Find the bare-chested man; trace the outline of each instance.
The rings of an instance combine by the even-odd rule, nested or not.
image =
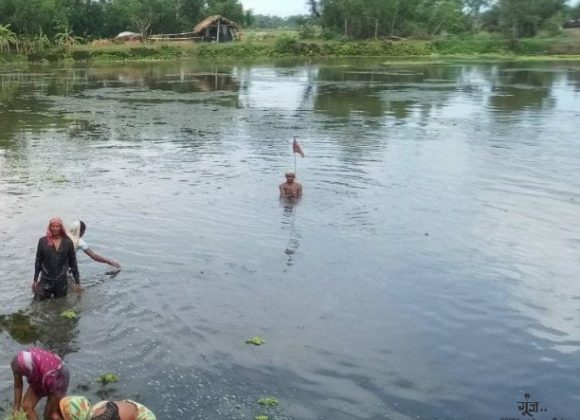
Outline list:
[[[285,176],[287,181],[279,186],[280,194],[280,198],[300,198],[302,195],[302,185],[295,181],[295,174],[292,172],[286,172]]]

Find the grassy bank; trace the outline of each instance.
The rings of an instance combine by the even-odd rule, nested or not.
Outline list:
[[[349,41],[301,40],[287,33],[275,38],[261,39],[251,37],[239,42],[224,44],[217,44],[182,42],[147,44],[124,44],[100,43],[96,45],[77,45],[70,47],[52,48],[25,56],[5,55],[3,59],[13,61],[49,62],[64,61],[91,61],[104,62],[138,60],[159,60],[193,58],[250,58],[273,57],[375,57],[379,56],[390,57],[469,56],[503,56],[507,57],[528,56],[580,56],[580,37],[564,36],[552,38],[534,38],[511,41],[502,37],[495,36],[443,39],[428,41],[409,40],[403,41],[372,40],[366,41]]]

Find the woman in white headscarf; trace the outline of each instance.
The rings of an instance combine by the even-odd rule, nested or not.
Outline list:
[[[75,221],[70,227],[68,231],[69,237],[72,241],[74,245],[75,251],[76,251],[80,248],[91,258],[95,261],[107,264],[117,269],[122,269],[119,263],[111,259],[106,258],[94,252],[82,238],[85,232],[86,228],[86,224],[81,221]]]

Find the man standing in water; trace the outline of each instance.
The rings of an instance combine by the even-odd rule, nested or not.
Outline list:
[[[286,172],[285,176],[287,181],[279,186],[280,194],[280,198],[287,198],[296,199],[301,198],[302,194],[302,185],[294,180],[296,177],[294,172]]]
[[[80,279],[74,246],[72,240],[67,236],[61,218],[54,218],[50,220],[46,235],[39,239],[36,256],[34,277],[32,288],[35,300],[41,300],[52,297],[62,297],[66,296],[68,291],[67,276],[67,270],[70,268],[74,278],[76,291],[80,291]]]

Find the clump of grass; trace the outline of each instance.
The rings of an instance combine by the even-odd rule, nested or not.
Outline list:
[[[75,319],[77,318],[77,314],[71,309],[70,309],[62,312],[61,315],[62,317],[70,320]]]
[[[276,398],[272,397],[266,397],[258,400],[258,404],[268,407],[273,407],[278,405],[280,403],[279,402]]]
[[[247,345],[248,344],[252,344],[258,346],[265,344],[265,340],[262,338],[258,336],[255,336],[250,339],[246,340]]]
[[[3,419],[6,420],[27,420],[27,417],[24,411],[20,410],[16,413],[11,413]]]
[[[111,384],[109,383],[114,383],[118,382],[119,379],[118,376],[110,373],[108,373],[100,376],[99,381],[100,382],[104,385]]]

